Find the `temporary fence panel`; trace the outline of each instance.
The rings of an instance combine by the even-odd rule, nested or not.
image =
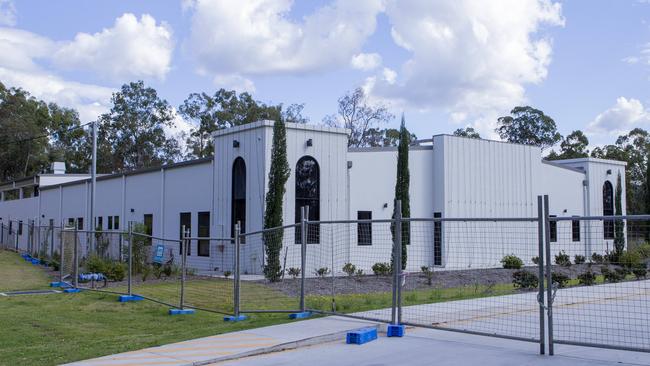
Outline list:
[[[127,264],[125,260],[125,233],[117,231],[88,231],[76,230],[77,242],[77,255],[76,264],[77,282],[79,287],[100,290],[112,291],[116,288],[123,287],[127,278],[128,270]]]
[[[60,268],[59,281],[67,283],[71,285],[74,283],[76,264],[75,266],[75,252],[76,254],[75,246],[78,246],[78,242],[77,233],[75,229],[71,227],[67,227],[60,231],[60,238],[59,242],[60,246],[58,251],[59,255]]]
[[[552,306],[552,325],[554,342],[559,343],[624,349],[650,352],[650,282],[647,278],[647,267],[650,260],[650,216],[627,216],[623,217],[579,217],[549,218],[549,249],[552,261],[551,277],[555,291]]]

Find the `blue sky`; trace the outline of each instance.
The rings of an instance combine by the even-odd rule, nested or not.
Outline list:
[[[497,117],[505,114],[515,105],[531,104],[553,117],[564,135],[577,128],[586,131],[594,146],[614,141],[616,135],[635,127],[650,128],[650,2],[638,0],[621,1],[480,0],[428,1],[406,0],[310,1],[266,0],[72,1],[0,0],[0,82],[26,89],[38,97],[78,109],[84,121],[108,109],[110,93],[127,81],[142,79],[176,107],[192,92],[212,92],[222,87],[251,91],[255,98],[270,103],[305,103],[305,113],[315,124],[336,111],[336,100],[346,92],[362,86],[371,103],[384,103],[398,116],[404,111],[409,127],[421,138],[471,125],[491,138]],[[179,129],[191,128],[179,119]]]

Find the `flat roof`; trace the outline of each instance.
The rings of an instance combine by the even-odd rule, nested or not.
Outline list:
[[[238,133],[240,132],[259,128],[268,127],[272,128],[275,122],[271,120],[263,120],[255,122],[224,129],[218,130],[212,133],[212,136],[215,137]],[[285,125],[287,129],[308,130],[318,132],[324,132],[349,135],[350,131],[349,129],[319,125],[305,124],[293,123],[287,122]]]
[[[606,164],[619,165],[626,166],[627,162],[616,160],[604,159],[591,157],[587,157],[585,158],[566,159],[560,160],[555,160],[556,162],[571,163],[583,163],[587,162],[594,163],[599,163]]]

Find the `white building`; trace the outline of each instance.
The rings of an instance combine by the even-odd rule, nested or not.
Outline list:
[[[613,195],[618,174],[622,176],[623,198],[625,194],[625,162],[589,158],[549,162],[541,159],[541,148],[494,141],[438,135],[411,148],[409,156],[411,218],[537,218],[537,195],[550,195],[550,214],[558,216],[599,216],[613,213]],[[181,225],[190,226],[192,236],[230,239],[235,221],[240,221],[244,232],[251,233],[262,229],[272,142],[272,122],[263,121],[216,132],[214,136],[215,158],[207,158],[129,172],[99,176],[97,181],[95,225],[101,225],[103,230],[124,230],[128,221],[144,222],[156,237],[179,239]],[[347,149],[347,130],[320,126],[287,124],[287,154],[291,170],[284,199],[284,223],[294,224],[301,205],[310,206],[310,220],[389,219],[392,215],[397,155],[396,147]],[[429,222],[411,222],[408,270],[418,270],[422,265],[458,268],[495,264],[505,254],[516,253],[528,262],[537,252],[537,222],[489,222],[456,221],[436,224]],[[0,220],[5,226],[31,222],[41,225],[62,225],[80,218],[82,229],[90,230],[90,181],[87,175],[54,174],[37,176],[1,185]],[[324,224],[310,231],[309,248],[309,266],[318,267],[324,264],[340,272],[341,263],[351,262],[367,271],[373,263],[390,261],[391,234],[388,222],[371,225],[343,224]],[[563,245],[580,246],[586,255],[612,247],[612,238],[603,234],[602,224],[579,227],[576,239],[575,228],[560,221],[555,235],[559,250]],[[232,246],[229,240],[192,242],[188,263],[201,270],[227,269],[232,253]],[[259,274],[264,256],[260,235],[252,235],[244,245],[244,271]],[[299,256],[293,228],[284,232],[286,267],[296,266]],[[27,239],[22,229],[18,244],[24,248]],[[602,199],[610,195],[605,205]]]

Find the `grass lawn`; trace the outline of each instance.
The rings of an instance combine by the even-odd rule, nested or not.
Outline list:
[[[44,269],[38,267],[26,262],[19,254],[10,251],[0,250],[0,292],[37,289],[46,288],[51,280],[51,278]]]

